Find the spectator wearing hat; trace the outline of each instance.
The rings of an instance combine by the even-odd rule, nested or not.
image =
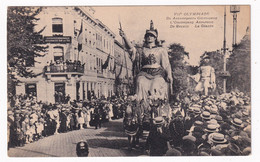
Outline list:
[[[36,124],[36,130],[38,137],[38,138],[42,138],[43,137],[44,125],[44,119],[43,118],[39,118],[38,122],[36,122],[35,126]]]
[[[83,129],[83,124],[85,123],[84,118],[84,114],[82,110],[79,110],[77,114],[77,121],[79,129]]]
[[[91,118],[90,115],[90,107],[87,105],[84,112],[84,116],[85,126],[86,128],[90,127],[89,123]]]
[[[211,116],[210,112],[206,111],[203,111],[201,115],[202,120],[205,122],[209,121],[211,119],[210,114]]]
[[[100,128],[101,128],[101,115],[99,107],[96,107],[94,110],[94,117],[95,129]]]
[[[157,117],[154,119],[154,123],[149,133],[148,137],[146,141],[145,149],[150,151],[150,156],[161,156],[165,155],[168,149],[168,145],[167,142],[170,138],[170,136],[163,131],[163,126],[165,121],[164,121],[163,117]]]
[[[60,127],[59,132],[63,133],[66,132],[67,132],[67,116],[65,111],[67,110],[64,108],[63,107],[59,115],[60,117]]]
[[[227,143],[227,139],[225,139],[225,136],[223,134],[219,133],[212,133],[208,135],[208,143],[211,144],[212,149],[213,148],[217,145],[221,144],[225,144]]]
[[[245,147],[247,148],[243,149],[242,154],[243,155],[250,155],[251,153],[251,147]]]
[[[232,143],[229,143],[227,148],[226,148],[224,153],[226,154],[224,155],[231,156],[238,156],[242,154],[240,149],[236,144],[231,142]]]
[[[52,125],[52,127],[54,130],[54,134],[59,134],[58,132],[60,125],[59,113],[58,109],[56,105],[55,105],[51,108],[53,109],[48,112],[48,113],[50,117],[51,118],[53,123],[55,122],[56,123]]]
[[[182,138],[183,142],[182,140],[182,145],[183,153],[181,153],[185,156],[192,156],[196,155],[197,152],[197,148],[195,142],[196,142],[196,138],[195,137],[190,135],[187,135]]]
[[[238,135],[239,135],[239,133],[243,130],[244,126],[242,120],[238,119],[239,118],[235,118],[231,120],[231,124],[230,135],[232,137]]]
[[[175,146],[173,147],[177,147],[181,146],[182,138],[185,134],[184,119],[180,111],[177,111],[174,115],[174,119],[170,122],[169,126],[169,130],[171,135],[172,140],[170,141],[171,143],[171,145]]]
[[[169,149],[166,153],[166,156],[182,156],[182,155],[181,151],[175,148],[173,148],[169,147]]]

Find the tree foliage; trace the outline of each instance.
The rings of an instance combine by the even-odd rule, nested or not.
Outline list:
[[[44,28],[39,31],[35,31],[36,23],[39,19],[35,17],[41,12],[41,8],[23,7],[8,7],[7,26],[7,57],[8,75],[8,79],[13,82],[17,82],[19,81],[17,76],[28,78],[31,77],[35,77],[39,74],[35,74],[32,69],[27,66],[32,66],[35,60],[33,59],[36,57],[40,57],[44,56],[44,52],[46,51],[47,47],[40,44],[41,42],[41,34]],[[30,65],[27,64],[30,63]]]
[[[232,76],[228,79],[228,89],[231,90],[238,90],[246,93],[250,93],[251,91],[251,80],[250,82],[251,74],[251,70],[250,45],[250,40],[249,29],[248,29],[246,34],[241,41],[236,47],[234,47],[233,51],[228,60],[227,64],[227,68]]]
[[[188,79],[187,81],[188,75],[188,64],[184,61],[185,57],[185,56],[189,58],[189,53],[185,51],[185,48],[180,44],[174,43],[169,46],[169,53],[168,51],[169,56],[169,60],[171,64],[173,79],[173,88],[174,98],[176,99],[177,96],[182,92],[186,92],[186,91],[188,88]]]

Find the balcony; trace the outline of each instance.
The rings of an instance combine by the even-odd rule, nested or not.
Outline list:
[[[68,77],[69,79],[72,76],[78,75],[76,76],[82,76],[84,73],[84,65],[73,64],[73,63],[68,65],[67,64],[63,64],[47,65],[45,68],[45,74],[46,74],[48,79],[50,79],[51,76],[63,75]]]

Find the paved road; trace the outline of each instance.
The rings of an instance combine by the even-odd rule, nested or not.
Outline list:
[[[130,151],[127,149],[128,144],[127,137],[123,130],[122,123],[122,119],[118,120],[111,120],[110,122],[104,123],[102,128],[96,130],[92,127],[87,129],[81,130],[77,130],[50,136],[39,140],[21,147],[10,148],[8,151],[8,156],[11,157],[76,157],[76,143],[82,140],[87,140],[89,145],[89,157],[101,157],[130,156],[138,156],[144,154],[144,152],[141,148]],[[145,140],[141,138],[140,142],[141,146],[144,145]]]

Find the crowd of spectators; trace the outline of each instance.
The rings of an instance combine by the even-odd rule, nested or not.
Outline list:
[[[57,60],[53,62],[52,60],[49,62],[47,62],[46,71],[47,72],[80,72],[84,69],[84,65],[86,64],[82,64],[81,61],[77,60],[71,61],[73,60],[68,60],[64,61],[63,59],[57,59]]]
[[[208,96],[190,95],[185,96],[177,102],[170,103],[171,115],[163,116],[170,119],[166,119],[164,123],[160,121],[156,124],[167,128],[165,132],[170,131],[171,137],[166,139],[168,146],[163,146],[165,151],[162,155],[175,156],[212,156],[235,155],[249,155],[251,152],[251,108],[250,97],[241,92],[232,92],[216,96],[212,95]],[[27,143],[30,143],[42,138],[56,134],[81,129],[86,129],[92,126],[96,129],[101,128],[102,122],[108,121],[112,118],[115,119],[124,118],[127,105],[127,99],[122,97],[118,97],[95,99],[91,101],[84,101],[52,104],[50,103],[37,102],[35,96],[17,95],[15,98],[15,102],[14,106],[8,109],[8,140],[9,146],[22,146]],[[153,140],[150,134],[149,141],[157,141],[159,136],[155,135]],[[154,145],[159,142],[153,142],[149,145]],[[151,148],[155,146],[147,146]]]
[[[228,156],[249,155],[251,152],[251,112],[250,97],[241,92],[232,92],[217,96],[211,95],[209,96],[189,95],[183,98],[180,104],[171,104],[173,114],[173,118],[180,118],[180,122],[176,122],[173,128],[169,129],[179,130],[179,136],[183,134],[181,138],[174,138],[169,140],[170,146],[165,154],[171,156],[222,156],[226,155]]]
[[[76,102],[76,101],[65,103],[54,103],[56,104],[49,103],[37,102],[35,97],[32,95],[15,95],[14,98],[15,102],[14,106],[8,109],[8,144],[10,147],[17,146],[22,146],[25,144],[33,142],[45,137],[57,134],[80,129],[86,129],[92,126],[96,128],[96,129],[101,128],[101,123],[109,121],[112,118],[118,119],[123,117],[122,111],[118,111],[123,108],[119,102],[120,99],[115,98],[111,99],[97,99],[90,101],[82,101]]]

